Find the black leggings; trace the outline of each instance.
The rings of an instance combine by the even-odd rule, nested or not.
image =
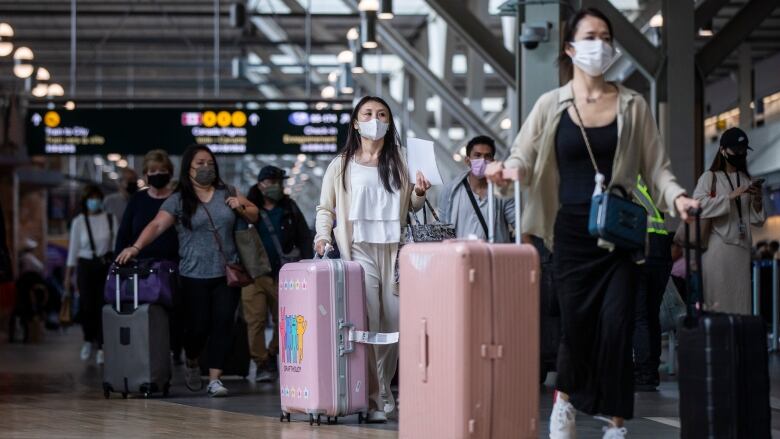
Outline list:
[[[206,346],[206,365],[211,369],[218,369],[222,370],[232,344],[231,342],[236,312],[240,298],[240,289],[228,287],[225,277],[209,279],[196,279],[181,276],[181,282],[184,304],[184,311],[186,318],[184,347],[186,355],[189,360],[197,360]]]
[[[102,310],[104,303],[103,294],[109,266],[99,259],[89,259],[79,258],[77,269],[77,284],[79,291],[79,317],[84,336],[84,341],[97,343],[99,348],[102,348],[103,339],[102,322]]]

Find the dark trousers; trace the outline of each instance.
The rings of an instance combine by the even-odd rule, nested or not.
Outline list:
[[[209,369],[218,369],[222,370],[232,344],[232,336],[236,313],[240,298],[240,289],[228,287],[224,277],[211,279],[196,279],[181,276],[181,281],[186,319],[184,347],[186,356],[190,360],[197,360],[205,348],[206,364]]]
[[[632,352],[631,347],[635,290],[638,277],[638,270],[629,253],[619,250],[610,252],[598,247],[597,242],[588,232],[588,208],[569,208],[564,205],[558,213],[555,226],[555,240],[553,252],[554,281],[559,300],[562,329],[562,336],[558,355],[556,388],[570,396],[571,403],[579,410],[588,414],[632,419],[634,404]]]
[[[650,255],[640,270],[640,279],[635,302],[635,327],[633,339],[635,382],[658,385],[660,381],[658,369],[660,364],[661,348],[661,331],[659,317],[661,303],[672,268],[671,253],[671,240],[659,235],[651,235],[650,244],[651,248]]]
[[[77,269],[77,284],[79,291],[79,318],[82,328],[85,342],[97,343],[99,348],[102,348],[103,339],[102,326],[102,310],[104,303],[103,294],[109,266],[99,259],[89,259],[79,258]]]

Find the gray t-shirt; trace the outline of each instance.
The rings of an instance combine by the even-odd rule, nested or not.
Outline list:
[[[161,206],[161,210],[168,212],[176,218],[175,226],[178,234],[180,263],[180,274],[186,277],[202,279],[216,278],[225,276],[224,266],[225,262],[219,252],[219,248],[203,204],[199,205],[191,219],[192,229],[185,228],[181,221],[182,211],[181,194],[177,192],[171,195]],[[225,204],[226,190],[217,188],[209,202],[205,204],[217,229],[226,257],[230,263],[238,262],[238,255],[234,239],[235,213]]]

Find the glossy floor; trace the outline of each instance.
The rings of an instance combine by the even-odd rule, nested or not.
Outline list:
[[[49,333],[43,343],[34,345],[0,344],[0,438],[211,438],[218,437],[239,438],[397,438],[398,423],[392,421],[385,425],[359,425],[355,416],[340,420],[340,425],[326,425],[310,427],[305,417],[299,417],[290,424],[278,422],[279,408],[277,386],[270,384],[251,384],[242,379],[225,380],[232,396],[222,399],[210,399],[203,393],[191,393],[182,386],[181,371],[176,370],[171,398],[144,400],[136,396],[124,401],[119,395],[104,401],[100,387],[100,370],[93,361],[83,362],[78,358],[80,331],[76,327],[65,334]],[[677,396],[676,383],[665,380],[660,392],[636,394],[636,419],[628,424],[630,438],[678,438]],[[602,422],[580,415],[578,419],[578,438],[601,438]],[[545,387],[542,391],[541,419],[547,420],[551,404],[551,390]],[[773,375],[780,378],[780,369],[773,358]],[[779,416],[775,416],[776,437],[780,437]],[[773,394],[780,397],[780,386],[774,381]],[[546,437],[546,422],[542,423],[540,437]]]

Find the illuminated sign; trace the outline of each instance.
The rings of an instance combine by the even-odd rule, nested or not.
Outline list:
[[[240,110],[232,109],[184,110],[164,109],[137,109],[79,109],[71,111],[32,109],[27,114],[27,144],[29,154],[99,154],[116,153],[141,155],[152,149],[162,148],[173,154],[180,154],[191,144],[205,145],[219,154],[333,154],[344,144],[350,121],[350,113],[346,111]]]

